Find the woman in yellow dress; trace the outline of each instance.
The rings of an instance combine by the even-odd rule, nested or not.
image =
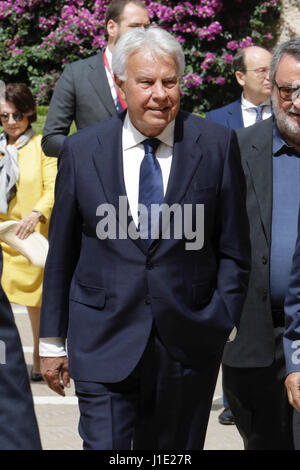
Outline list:
[[[34,231],[38,231],[47,238],[49,220],[54,201],[54,187],[57,170],[57,159],[45,156],[41,148],[41,135],[36,135],[31,125],[36,119],[36,106],[31,92],[25,84],[6,84],[4,96],[0,97],[0,122],[5,130],[0,135],[0,222],[8,220],[15,220],[20,221],[15,234],[21,239],[27,238]],[[31,373],[31,379],[35,381],[41,380],[38,347],[38,341],[40,310],[42,294],[43,269],[32,265],[24,256],[4,243],[1,243],[3,251],[3,263],[2,286],[7,295],[10,302],[27,306],[31,323],[34,341],[33,366]]]

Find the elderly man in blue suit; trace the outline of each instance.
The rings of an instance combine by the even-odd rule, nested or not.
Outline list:
[[[271,116],[271,105],[270,101],[271,91],[271,85],[269,79],[269,75],[271,55],[266,49],[256,46],[250,46],[239,50],[234,57],[233,64],[236,80],[243,90],[241,97],[235,101],[215,110],[210,111],[206,114],[206,118],[210,120],[234,129],[238,129],[249,126],[263,119],[266,119]]]
[[[123,34],[113,51],[113,68],[117,84],[128,108],[123,114],[81,131],[66,139],[60,158],[44,282],[40,336],[41,370],[49,386],[61,395],[65,393],[59,379],[60,373],[65,386],[69,384],[69,374],[74,380],[81,415],[79,430],[86,449],[167,449],[202,449],[216,381],[224,346],[234,326],[238,324],[247,289],[250,265],[249,227],[246,212],[244,180],[236,137],[233,131],[180,110],[180,76],[184,70],[184,54],[178,42],[162,28],[135,28]],[[68,358],[64,345],[67,336]]]

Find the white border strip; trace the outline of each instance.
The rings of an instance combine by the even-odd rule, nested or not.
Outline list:
[[[34,396],[33,398],[35,406],[36,405],[76,405],[78,404],[78,400],[76,396],[69,396],[63,397],[57,396]]]
[[[55,396],[35,396],[33,397],[34,401],[34,404],[37,405],[78,405],[78,400],[76,396],[69,396],[65,397]],[[222,396],[216,396],[213,398],[213,402],[214,402],[222,398]]]

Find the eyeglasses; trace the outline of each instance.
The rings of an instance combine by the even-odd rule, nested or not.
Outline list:
[[[14,113],[6,113],[0,114],[0,117],[1,121],[7,123],[9,120],[9,116],[12,116],[15,122],[19,122],[23,120],[24,116],[24,114],[20,112],[16,112]]]
[[[291,85],[279,86],[274,79],[274,84],[275,84],[279,92],[280,97],[285,101],[292,101],[292,102],[296,100],[300,94],[300,87],[296,85]]]
[[[270,69],[269,67],[260,67],[256,69],[247,69],[246,72],[248,71],[252,71],[256,73],[259,76],[267,75],[269,73]]]

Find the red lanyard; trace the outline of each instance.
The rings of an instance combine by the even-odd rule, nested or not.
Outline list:
[[[123,101],[120,95],[119,90],[114,81],[114,79],[108,62],[106,54],[106,51],[104,51],[103,56],[104,64],[106,68],[109,72],[113,80],[113,81],[118,98],[118,100],[121,105],[123,110],[124,110],[128,107],[127,106],[124,100]]]

